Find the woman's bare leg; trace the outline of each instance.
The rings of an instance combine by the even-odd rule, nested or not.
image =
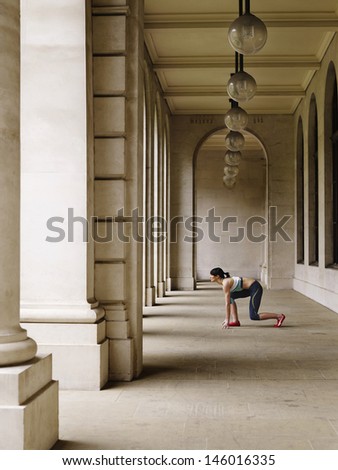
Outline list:
[[[285,315],[281,314],[277,314],[266,312],[264,312],[259,314],[260,320],[276,319],[277,320],[276,327],[280,327],[282,324],[285,318]]]

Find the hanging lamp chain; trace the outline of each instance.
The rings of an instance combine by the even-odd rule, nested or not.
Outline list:
[[[239,68],[240,72],[243,72],[244,70],[244,58],[243,54],[239,54]]]
[[[246,14],[250,14],[250,0],[245,0],[245,12]]]
[[[239,54],[236,50],[235,55],[235,72],[237,73],[239,70]]]
[[[242,16],[243,14],[243,0],[239,0],[239,16]]]

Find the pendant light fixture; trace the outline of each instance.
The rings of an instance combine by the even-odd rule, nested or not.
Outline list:
[[[230,177],[234,178],[239,174],[239,170],[238,166],[225,166],[224,171],[224,175]]]
[[[229,150],[234,151],[238,151],[242,150],[245,144],[245,140],[244,135],[237,131],[231,131],[226,135],[225,140],[225,145]]]
[[[223,178],[223,182],[226,187],[230,189],[231,189],[235,186],[236,182],[236,177],[233,177],[225,175]]]
[[[257,87],[255,79],[249,74],[244,71],[244,64],[243,55],[239,55],[240,64],[239,71],[232,75],[228,82],[227,86],[227,90],[229,97],[238,102],[246,102],[252,99],[256,92]],[[238,53],[236,51],[236,58]]]
[[[228,150],[225,154],[225,155],[224,159],[226,164],[230,166],[238,166],[241,160],[242,154],[241,156],[241,152],[237,151],[232,151]]]
[[[225,115],[224,120],[226,127],[230,130],[234,131],[238,131],[242,130],[247,126],[248,122],[248,115],[246,111],[240,107],[239,107],[237,102],[230,100],[231,104],[231,109],[229,109]]]
[[[265,44],[267,39],[267,29],[264,23],[256,16],[250,13],[250,0],[245,0],[245,11],[244,16],[241,12],[242,8],[242,0],[239,0],[240,4],[240,15],[230,26],[228,33],[228,40],[233,49],[243,55],[251,55],[255,54],[261,50]]]
[[[265,44],[267,39],[267,30],[265,24],[257,17],[250,12],[250,0],[245,0],[245,12],[243,15],[243,0],[239,0],[239,16],[231,25],[228,32],[228,40],[230,44],[235,51],[235,67],[236,73],[232,74],[227,84],[227,91],[230,98],[231,108],[226,114],[224,120],[225,124],[230,131],[225,138],[225,144],[228,149],[224,157],[226,165],[224,169],[223,183],[227,188],[232,189],[236,183],[236,178],[239,173],[239,164],[241,160],[241,151],[245,143],[244,137],[239,131],[244,130],[248,123],[248,114],[237,104],[240,102],[246,102],[252,99],[256,93],[257,85],[255,80],[251,75],[244,71],[244,55],[251,55],[255,54],[261,50]]]

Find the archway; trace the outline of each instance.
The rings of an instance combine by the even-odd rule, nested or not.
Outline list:
[[[338,266],[338,118],[337,79],[335,65],[331,62],[328,67],[325,90],[324,134],[325,154],[325,173],[324,175],[325,181],[325,266]]]
[[[268,220],[267,213],[268,209],[267,186],[267,155],[262,143],[251,131],[244,131],[245,142],[235,186],[230,189],[224,185],[223,180],[225,163],[224,158],[226,150],[224,139],[229,130],[222,128],[204,137],[196,151],[194,162],[194,211],[196,231],[196,236],[194,246],[194,263],[195,279],[199,281],[208,279],[210,268],[220,266],[228,271],[260,279],[267,284],[267,261],[268,245],[267,238]]]
[[[309,265],[315,266],[319,266],[319,191],[318,142],[318,116],[316,99],[314,93],[311,97],[309,112],[308,133],[308,208],[308,259]]]

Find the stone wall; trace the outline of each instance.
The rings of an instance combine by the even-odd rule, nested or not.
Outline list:
[[[224,168],[225,164],[224,159],[225,150],[205,150],[201,149],[196,160],[195,171],[195,192],[196,208],[195,213],[198,218],[203,218],[203,222],[197,219],[200,239],[195,245],[195,272],[196,280],[202,280],[209,279],[210,268],[220,266],[234,274],[260,279],[262,268],[265,263],[265,239],[266,225],[256,222],[251,225],[252,217],[265,219],[266,189],[266,160],[263,149],[257,154],[243,152],[243,157],[239,167],[240,168],[235,187],[229,189],[223,185]],[[211,221],[212,210],[215,214],[215,223]]]
[[[330,170],[330,152],[327,145],[331,145],[330,137],[327,133],[328,129],[325,123],[326,118],[330,121],[329,110],[325,101],[327,76],[330,64],[333,63],[336,70],[338,69],[338,39],[336,35],[322,61],[320,69],[316,73],[309,86],[305,96],[294,115],[294,133],[296,139],[299,119],[302,118],[304,143],[304,215],[305,228],[304,239],[304,261],[300,263],[295,259],[294,289],[335,311],[338,312],[338,269],[331,265],[329,254],[331,241],[329,232],[330,228],[328,222],[332,208],[329,200],[332,181]],[[311,99],[315,96],[318,116],[318,171],[319,177],[318,181],[319,207],[319,259],[317,265],[309,265],[309,202],[308,198],[309,186],[308,144],[309,136],[314,130],[309,128],[309,114]]]
[[[275,288],[287,288],[292,287],[294,250],[293,234],[294,230],[294,166],[293,143],[293,116],[270,115],[258,116],[250,115],[247,130],[259,138],[267,158],[266,216],[269,220],[269,230],[272,234],[266,247],[266,266],[262,266],[261,277],[268,287]],[[178,217],[191,217],[195,212],[194,161],[201,145],[207,136],[220,129],[225,127],[222,114],[211,116],[173,116],[171,122],[171,218]],[[188,246],[183,242],[184,237],[190,235],[182,223],[172,228],[177,232],[177,239],[175,243],[171,243],[171,270],[172,288],[177,289],[193,289],[195,285],[194,252],[193,243]],[[274,227],[285,216],[289,216],[288,221],[283,227],[289,236],[289,242],[277,233],[274,237]],[[270,208],[277,207],[276,217]],[[256,269],[247,265],[247,271],[252,271]]]

